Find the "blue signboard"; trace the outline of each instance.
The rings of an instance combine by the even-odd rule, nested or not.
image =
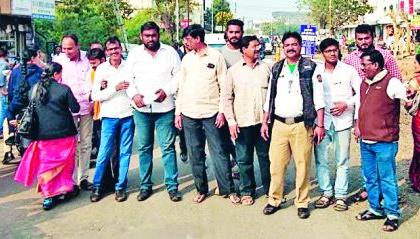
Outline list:
[[[302,46],[302,55],[306,57],[310,57],[312,58],[315,53],[316,49],[316,41],[317,27],[313,25],[301,25]]]

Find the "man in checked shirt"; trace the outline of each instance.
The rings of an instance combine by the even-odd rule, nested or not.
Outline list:
[[[360,56],[365,52],[369,50],[374,49],[378,50],[382,55],[385,61],[384,69],[388,71],[391,76],[397,78],[401,80],[402,78],[399,68],[396,61],[390,52],[375,46],[373,43],[374,33],[374,29],[370,25],[366,24],[361,24],[356,27],[355,32],[355,38],[357,49],[348,55],[344,61],[344,63],[348,64],[356,68],[357,71],[363,82],[366,78],[366,74],[362,71],[361,60]],[[365,184],[365,177],[362,171],[362,182],[363,186],[359,191],[354,197],[355,201],[363,201],[367,199],[367,194]]]

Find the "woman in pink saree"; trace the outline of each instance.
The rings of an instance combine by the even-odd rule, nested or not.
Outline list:
[[[57,83],[61,78],[62,66],[57,63],[53,63],[47,68],[41,81],[32,89],[28,95],[31,95],[34,88],[36,106],[35,107],[35,133],[31,137],[33,140],[23,156],[15,176],[15,180],[27,187],[31,187],[36,179],[38,181],[37,191],[41,193],[44,198],[43,207],[46,211],[50,209],[61,199],[66,199],[77,195],[79,190],[75,185],[72,177],[75,166],[75,155],[77,144],[77,132],[72,117],[71,112],[75,113],[79,111],[80,106],[68,86]]]
[[[413,156],[409,171],[409,176],[413,190],[420,192],[420,113],[419,109],[420,103],[420,54],[417,53],[415,63],[415,75],[413,79],[408,82],[409,88],[414,91],[417,92],[412,102],[412,106],[408,109],[409,113],[413,116],[412,123],[412,131],[414,142],[414,149]]]

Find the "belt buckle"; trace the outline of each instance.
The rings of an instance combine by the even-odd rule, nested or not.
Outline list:
[[[291,117],[287,118],[285,118],[285,124],[289,124],[287,125],[294,124],[295,123],[295,119]]]

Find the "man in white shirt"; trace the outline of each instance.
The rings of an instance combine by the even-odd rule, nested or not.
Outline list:
[[[143,201],[150,197],[152,193],[153,145],[154,141],[154,132],[156,131],[158,142],[161,149],[165,175],[164,181],[168,191],[170,200],[176,202],[181,200],[181,196],[178,191],[178,172],[176,160],[175,144],[174,110],[175,106],[174,97],[177,85],[174,76],[180,70],[180,59],[178,54],[171,46],[164,44],[159,41],[159,28],[155,22],[148,22],[141,26],[140,37],[143,44],[133,49],[129,54],[127,60],[127,70],[129,74],[128,78],[131,83],[127,91],[128,96],[133,100],[135,109],[134,114],[135,123],[138,134],[138,141],[140,181],[140,191],[137,197],[137,201]]]
[[[355,103],[359,100],[358,96],[361,82],[361,79],[355,68],[340,61],[339,58],[340,53],[339,46],[339,42],[331,38],[327,38],[322,41],[319,46],[325,61],[324,63],[318,65],[313,76],[313,80],[321,83],[323,87],[324,97],[326,105],[324,113],[324,126],[326,130],[326,135],[319,145],[315,145],[315,157],[317,177],[322,196],[315,202],[315,208],[325,208],[334,203],[334,195],[336,199],[334,209],[338,211],[344,211],[348,209],[346,200],[348,191],[348,166],[350,150],[351,128],[353,124],[355,109]],[[336,164],[336,177],[333,189],[330,179],[329,166],[329,160],[335,160]],[[333,159],[329,158],[329,147],[333,145]]]
[[[116,37],[111,37],[105,43],[107,56],[109,56],[109,60],[103,63],[98,66],[95,75],[92,93],[92,100],[100,102],[100,117],[102,121],[101,141],[97,159],[93,183],[93,190],[90,198],[92,202],[96,202],[100,200],[102,196],[101,185],[104,172],[112,155],[115,137],[120,137],[117,139],[119,150],[119,170],[118,179],[115,185],[115,197],[116,201],[121,202],[127,200],[126,186],[127,188],[127,177],[132,149],[132,145],[134,133],[134,123],[132,115],[132,111],[131,102],[126,93],[127,89],[131,83],[125,81],[122,74],[125,64],[121,54],[122,50],[120,40]],[[103,81],[106,81],[106,87],[104,87]]]

